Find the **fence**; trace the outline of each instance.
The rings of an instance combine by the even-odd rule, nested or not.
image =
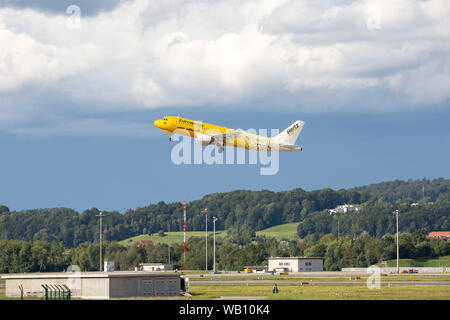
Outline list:
[[[40,285],[44,288],[44,295],[43,299],[46,300],[70,300],[71,296],[71,292],[69,288],[65,285],[52,285],[42,284],[44,285]]]

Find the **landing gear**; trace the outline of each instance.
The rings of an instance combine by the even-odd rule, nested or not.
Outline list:
[[[222,153],[224,149],[223,146],[219,146],[221,147],[218,147],[218,153],[221,154]]]
[[[170,134],[169,141],[173,141],[172,135],[171,136]]]

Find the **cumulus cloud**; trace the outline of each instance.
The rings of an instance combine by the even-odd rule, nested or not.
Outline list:
[[[157,3],[145,0],[125,1],[107,1],[102,9],[87,2],[80,2],[81,14],[78,29],[68,24],[73,17],[69,14],[53,14],[56,9],[45,2],[23,1],[0,6],[0,43],[5,44],[0,47],[0,130],[30,133],[34,130],[49,133],[53,127],[56,133],[76,133],[77,129],[86,132],[89,125],[105,127],[107,120],[92,121],[92,116],[109,118],[115,114],[156,108],[209,106],[214,107],[276,108],[280,110],[306,112],[347,111],[351,110],[380,111],[406,110],[443,105],[450,100],[450,6],[446,0],[418,1],[414,0],[316,1],[296,0],[190,1],[170,0]],[[66,121],[68,130],[58,129],[57,121]]]

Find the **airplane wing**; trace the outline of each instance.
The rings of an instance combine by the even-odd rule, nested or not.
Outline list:
[[[224,149],[223,148],[223,142],[226,141],[239,137],[243,132],[239,131],[232,131],[230,132],[215,134],[211,135],[212,139],[211,138],[212,143],[214,143],[218,149],[219,153],[222,153]]]
[[[217,145],[217,143],[222,144],[224,140],[225,141],[231,140],[240,136],[243,132],[239,131],[233,131],[229,132],[217,134],[212,135],[212,139],[214,140]]]

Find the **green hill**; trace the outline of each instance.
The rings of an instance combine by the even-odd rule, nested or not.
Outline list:
[[[424,197],[430,201],[435,201],[443,194],[450,191],[450,180],[441,178],[430,180],[426,179],[418,180],[409,180],[405,181],[399,180],[382,182],[354,188],[357,192],[365,192],[376,195],[380,195],[390,201],[395,201],[400,199],[409,198],[418,201]]]
[[[164,237],[157,234],[148,235],[140,235],[128,238],[119,242],[122,245],[128,247],[135,244],[141,240],[151,240],[163,244],[167,244],[169,240],[171,244],[178,243],[183,243],[184,237],[183,232],[166,232]],[[291,223],[279,225],[272,227],[256,232],[256,236],[262,236],[271,237],[279,239],[283,239],[292,240],[298,238],[297,233],[297,227],[300,222],[294,222],[296,223]],[[187,239],[194,237],[198,237],[205,238],[205,231],[192,231],[190,232],[186,232]],[[225,230],[216,231],[216,237],[219,237],[223,238],[227,236],[227,232]],[[212,232],[208,231],[209,236],[212,236]]]
[[[297,231],[297,227],[299,223],[300,222],[293,222],[295,223],[290,223],[279,225],[272,227],[256,232],[256,235],[259,236],[273,237],[279,239],[283,239],[292,240],[298,238]]]
[[[200,199],[187,203],[186,219],[186,230],[202,230],[206,227],[203,211],[206,207],[217,219],[216,230],[229,230],[233,237],[250,232],[257,231],[259,235],[264,235],[290,239],[295,238],[296,225],[293,221],[300,222],[298,229],[301,238],[314,234],[320,236],[330,233],[337,234],[338,226],[341,235],[355,236],[364,233],[380,238],[387,234],[395,233],[395,221],[392,214],[393,210],[400,210],[399,228],[403,232],[413,232],[419,228],[425,232],[450,230],[450,179],[435,179],[430,181],[425,179],[416,181],[392,181],[351,189],[333,190],[329,188],[318,190],[308,191],[298,188],[288,191],[273,192],[268,190],[255,191],[243,190],[209,194]],[[16,211],[10,211],[8,207],[0,205],[0,239],[15,240],[57,242],[62,241],[66,247],[73,248],[85,242],[95,242],[99,237],[99,209],[91,208],[80,213],[68,208],[35,209]],[[172,230],[173,242],[180,242],[182,237],[184,209],[183,203],[179,202],[166,203],[162,201],[157,203],[134,209],[127,209],[123,214],[117,211],[103,211],[104,215],[102,228],[104,241],[119,241],[146,234],[156,235],[158,232]],[[336,215],[329,215],[328,210],[347,203],[360,205],[360,211]],[[156,241],[167,242],[164,237],[148,236]],[[426,197],[417,199],[422,194]],[[287,229],[281,226],[285,224]]]
[[[184,239],[184,232],[166,232],[164,237],[157,234],[148,235],[140,235],[128,238],[119,242],[122,245],[128,247],[135,244],[141,240],[151,240],[157,242],[161,244],[167,244],[170,240],[170,244],[183,243]],[[187,240],[192,237],[198,237],[205,238],[205,231],[192,231],[190,232],[186,232],[186,236]],[[222,230],[220,231],[216,231],[216,237],[226,237],[226,231]],[[212,236],[212,231],[209,231],[207,235]]]

